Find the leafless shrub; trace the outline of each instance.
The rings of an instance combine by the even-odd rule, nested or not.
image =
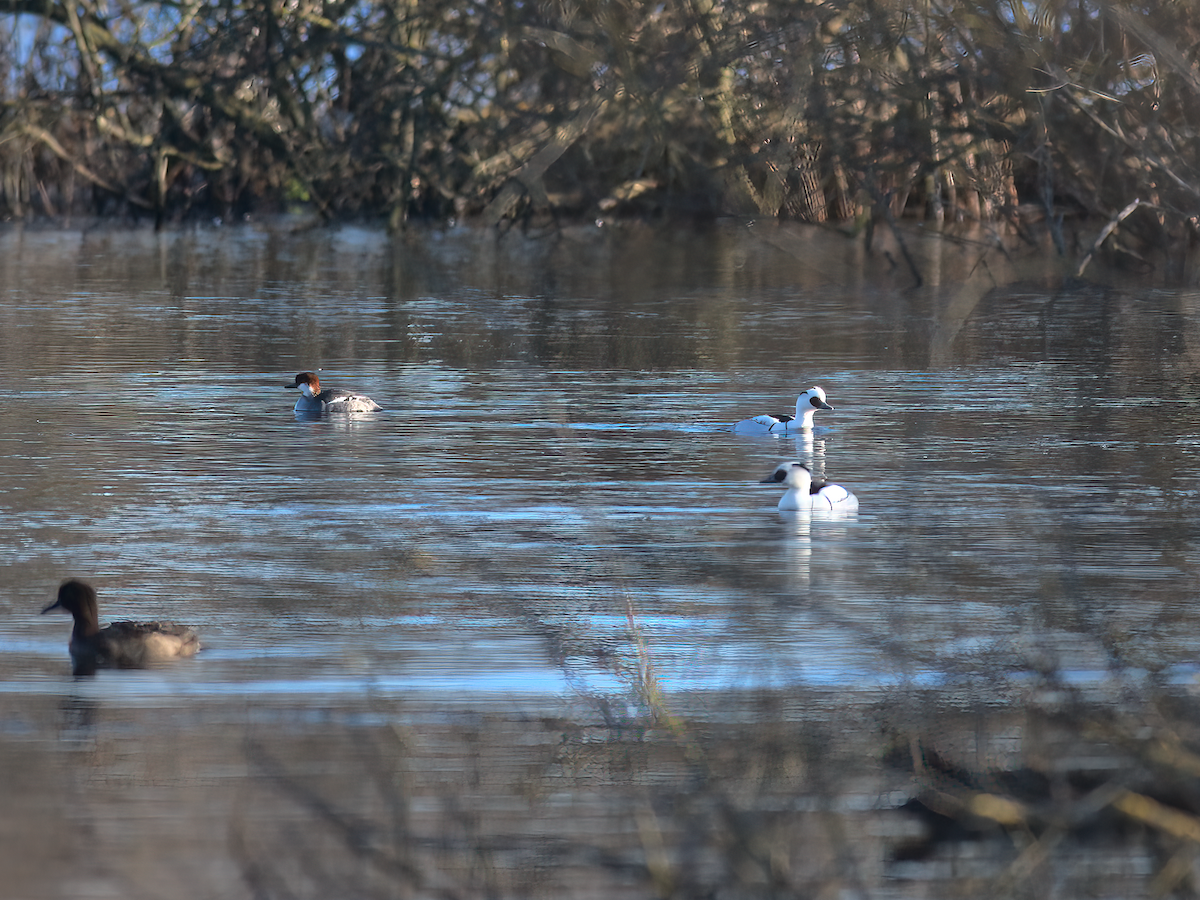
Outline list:
[[[12,14],[0,66],[0,203],[8,215],[106,211],[115,198],[128,210],[148,209],[161,219],[193,211],[226,216],[302,204],[326,217],[385,216],[392,221],[478,214],[490,222],[538,215],[602,213],[784,216],[809,221],[880,220],[903,214],[1020,223],[1039,210],[1061,242],[1060,218],[1074,213],[1110,219],[1136,199],[1142,202],[1114,239],[1131,260],[1156,247],[1185,248],[1192,238],[1200,184],[1193,133],[1200,101],[1194,56],[1200,25],[1193,5],[1077,2],[912,4],[904,0],[807,4],[732,3],[600,4],[240,4],[51,6],[6,0],[0,10]]]

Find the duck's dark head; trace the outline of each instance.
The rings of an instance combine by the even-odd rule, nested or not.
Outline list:
[[[62,583],[59,588],[56,602],[45,608],[43,614],[55,609],[61,609],[71,613],[75,621],[76,631],[85,634],[96,633],[99,629],[97,599],[95,590],[89,585],[79,580],[71,579]]]
[[[301,372],[296,375],[293,383],[284,385],[287,388],[298,388],[307,384],[314,394],[320,392],[320,388],[318,376],[312,372]]]

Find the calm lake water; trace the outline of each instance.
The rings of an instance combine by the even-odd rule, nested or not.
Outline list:
[[[902,684],[949,691],[985,670],[1011,685],[1050,669],[1072,684],[1105,688],[1115,668],[1188,689],[1200,654],[1200,614],[1193,602],[1200,565],[1200,291],[1062,281],[1044,260],[1021,272],[980,265],[983,249],[917,241],[924,280],[838,235],[733,226],[685,233],[589,227],[541,237],[460,230],[398,238],[351,228],[294,235],[249,227],[156,235],[148,231],[3,231],[0,252],[0,549],[6,574],[0,608],[0,740],[37,772],[26,787],[31,810],[43,786],[69,812],[80,794],[44,756],[99,727],[170,760],[225,728],[243,766],[246,722],[265,733],[356,711],[379,725],[379,704],[416,704],[420,721],[440,721],[436,710],[588,710],[608,723],[636,724],[661,705],[771,688],[867,698]],[[172,618],[200,630],[207,648],[194,662],[73,680],[66,651],[69,619],[38,614],[71,575],[96,585],[103,618]],[[846,521],[788,518],[775,511],[779,488],[758,483],[781,459],[807,459],[859,495],[861,512]],[[835,411],[820,413],[814,441],[734,436],[728,425],[754,413],[787,411],[809,385],[824,386]],[[298,421],[285,382],[311,368],[326,386],[358,389],[386,408],[375,415]],[[74,863],[54,878],[30,862],[25,896],[110,896],[128,882]],[[118,854],[146,839],[123,794],[89,813],[92,839]],[[206,870],[214,897],[247,880],[245,865]],[[152,816],[185,833],[193,818],[172,811],[164,795]],[[228,846],[225,813],[212,813],[213,845]],[[217,751],[196,770],[227,785]],[[148,710],[171,717],[158,731]]]

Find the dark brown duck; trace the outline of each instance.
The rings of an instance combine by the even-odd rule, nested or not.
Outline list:
[[[59,588],[56,602],[44,609],[43,614],[55,609],[62,609],[72,614],[74,621],[69,647],[76,675],[93,674],[97,668],[141,668],[156,662],[193,656],[200,648],[198,637],[192,629],[169,622],[116,622],[100,628],[96,591],[84,582],[72,579],[64,582]]]

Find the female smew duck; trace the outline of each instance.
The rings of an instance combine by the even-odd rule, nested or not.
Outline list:
[[[72,614],[74,621],[69,647],[75,675],[91,675],[100,667],[141,668],[151,663],[195,655],[200,648],[198,637],[191,629],[169,622],[140,623],[127,621],[115,622],[102,628],[99,624],[96,592],[91,586],[81,581],[72,579],[64,582],[59,588],[56,602],[45,608],[43,614],[55,609],[62,609]]]
[[[296,375],[293,383],[285,385],[286,388],[300,388],[302,395],[293,408],[296,414],[317,415],[324,413],[355,413],[379,411],[383,408],[366,396],[338,389],[321,389],[318,376],[312,372],[302,372]]]
[[[802,393],[797,399],[794,417],[786,414],[770,415],[761,415],[737,422],[733,427],[733,431],[738,434],[779,435],[793,434],[812,430],[815,413],[819,410],[833,411],[833,407],[827,403],[826,394],[820,386],[815,386]]]
[[[857,497],[841,485],[830,483],[822,479],[814,480],[808,467],[799,461],[788,461],[780,464],[762,483],[781,483],[788,489],[777,504],[780,511],[804,511],[846,514],[857,511],[859,506]]]

